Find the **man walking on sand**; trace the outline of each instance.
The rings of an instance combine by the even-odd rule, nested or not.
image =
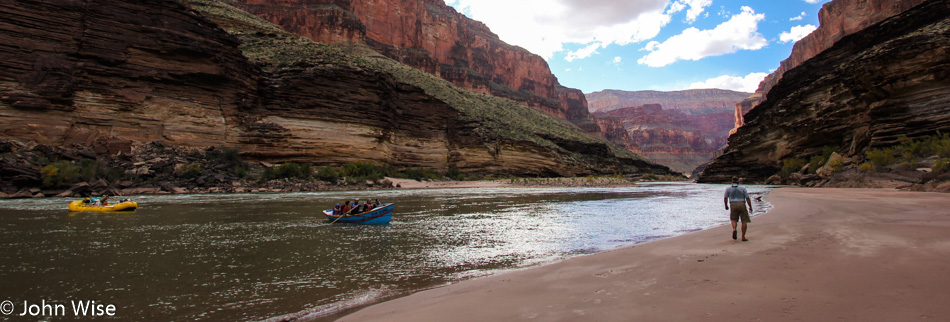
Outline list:
[[[730,204],[731,208],[730,217],[733,229],[732,234],[733,240],[737,239],[737,222],[741,219],[742,223],[741,227],[742,233],[742,241],[749,241],[746,237],[747,228],[747,224],[751,221],[749,215],[752,210],[752,203],[746,188],[739,186],[739,178],[734,176],[732,179],[732,183],[731,187],[727,188],[724,195],[725,210],[730,210]],[[745,203],[748,203],[748,211],[746,210]]]

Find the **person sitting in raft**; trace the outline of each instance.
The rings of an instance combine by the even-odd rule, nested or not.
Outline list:
[[[340,214],[343,215],[343,214],[347,214],[350,209],[350,202],[348,199],[347,202],[346,200],[341,208]]]
[[[90,198],[87,197],[82,200],[83,205],[86,206],[90,205],[92,201],[91,202]]]
[[[362,206],[359,200],[360,199],[356,199],[353,205],[348,213],[349,215],[361,213],[361,210]]]
[[[361,209],[360,213],[364,213],[367,212],[372,209],[372,200],[367,198]]]
[[[107,200],[109,195],[103,194],[101,198],[99,200],[102,206],[106,206],[110,204],[109,203]]]
[[[341,213],[341,209],[342,209],[340,204],[338,202],[333,209],[332,212],[332,214],[335,216],[339,216]]]

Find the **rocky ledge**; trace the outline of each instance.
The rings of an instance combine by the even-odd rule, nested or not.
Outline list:
[[[67,148],[38,144],[25,144],[9,140],[0,140],[0,198],[70,197],[110,195],[117,196],[152,194],[212,193],[290,192],[309,191],[378,189],[393,188],[392,183],[386,180],[377,180],[352,182],[291,177],[273,178],[267,176],[268,169],[277,169],[278,165],[261,162],[243,162],[235,151],[218,147],[194,148],[175,147],[160,141],[129,146],[129,152],[112,155],[97,153],[93,148],[78,146]]]

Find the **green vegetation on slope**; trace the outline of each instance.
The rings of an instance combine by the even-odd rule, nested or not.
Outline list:
[[[871,149],[867,151],[866,156],[868,163],[862,164],[862,169],[866,171],[886,171],[890,169],[912,170],[918,167],[920,163],[930,159],[933,164],[933,173],[942,173],[950,170],[950,133],[939,133],[935,135],[923,137],[913,140],[902,136],[899,144],[889,147]]]

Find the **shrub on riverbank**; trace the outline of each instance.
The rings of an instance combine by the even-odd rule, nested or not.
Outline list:
[[[795,173],[801,170],[808,163],[804,159],[798,158],[788,158],[783,160],[783,166],[779,173],[782,178],[789,178],[791,174]]]
[[[260,179],[261,181],[265,181],[277,179],[286,179],[290,178],[309,179],[313,177],[313,167],[308,163],[299,164],[292,162],[287,162],[274,167],[265,168]]]
[[[41,169],[42,181],[42,186],[48,188],[53,188],[70,187],[79,178],[80,172],[80,167],[66,161],[58,161],[45,166]]]
[[[871,149],[865,155],[868,162],[878,171],[888,171],[893,169],[908,170],[913,170],[921,165],[930,166],[934,173],[941,173],[946,171],[946,160],[950,159],[950,133],[940,133],[912,140],[905,136],[901,137],[898,144],[893,146]]]
[[[341,174],[336,168],[330,166],[326,166],[319,169],[314,176],[319,180],[329,182],[333,184],[337,184],[340,178]]]

